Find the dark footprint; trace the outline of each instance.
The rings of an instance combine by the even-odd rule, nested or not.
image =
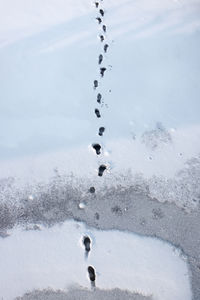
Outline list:
[[[101,103],[102,95],[99,93],[98,92],[97,98],[97,102],[100,104]]]
[[[88,267],[88,272],[90,280],[90,281],[94,283],[96,278],[95,271],[93,267],[91,266]]]
[[[99,118],[101,117],[100,112],[98,109],[95,109],[95,113],[98,119]]]
[[[103,55],[101,54],[100,53],[98,63],[101,64],[103,60]]]
[[[90,244],[91,246],[91,241],[89,237],[88,236],[84,236],[83,239],[83,243],[85,247],[85,251],[87,252],[87,255],[91,249]]]
[[[105,33],[106,31],[106,25],[103,25],[102,28]]]
[[[99,169],[98,176],[101,176],[99,177],[103,176],[104,171],[107,169],[106,165],[100,165]]]
[[[100,25],[102,21],[100,17],[97,17],[96,20],[97,20]]]
[[[102,35],[100,35],[100,39],[102,43],[104,40],[104,36]]]
[[[106,69],[107,68],[104,67],[100,68],[100,72],[102,78],[103,77],[106,70]]]
[[[104,46],[104,52],[106,53],[109,46],[110,45],[106,44]]]
[[[96,2],[95,3],[96,8],[98,8],[99,4],[100,3]]]
[[[104,15],[104,13],[103,9],[100,9],[99,12],[103,18]]]
[[[99,130],[99,136],[103,136],[104,131],[105,133],[105,128],[104,127],[100,127]]]
[[[98,81],[96,80],[94,80],[94,88],[95,90],[98,86]]]
[[[94,192],[95,194],[95,187],[90,187],[89,192],[93,194]]]
[[[101,146],[100,145],[96,143],[97,144],[93,144],[92,146],[94,150],[95,150],[97,155],[100,155],[101,153]]]

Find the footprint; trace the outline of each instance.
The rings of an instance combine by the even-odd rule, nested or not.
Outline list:
[[[97,20],[100,25],[102,21],[100,17],[97,17],[96,20]]]
[[[91,249],[90,244],[91,246],[91,241],[89,237],[88,236],[84,236],[83,239],[83,243],[85,247],[85,251],[88,253],[89,253]]]
[[[98,63],[101,64],[103,60],[103,55],[101,54],[100,53]]]
[[[100,104],[101,103],[102,95],[99,93],[98,92],[97,98],[97,102]]]
[[[101,146],[98,144],[96,143],[92,145],[93,149],[95,150],[97,155],[100,155],[101,153]]]
[[[110,45],[106,44],[104,46],[104,52],[106,53],[109,46]]]
[[[103,25],[102,28],[105,33],[106,31],[106,25]]]
[[[89,192],[93,194],[94,192],[95,194],[95,187],[90,187]]]
[[[106,165],[102,164],[103,165],[100,165],[98,173],[98,176],[101,176],[99,177],[103,176],[104,171],[107,169]]]
[[[100,68],[100,72],[102,78],[103,77],[106,70],[106,69],[107,68],[104,67]]]
[[[94,80],[94,88],[95,90],[98,86],[98,81],[96,80]]]
[[[96,2],[95,3],[96,8],[98,8],[99,4],[100,3]]]
[[[104,40],[104,36],[102,35],[99,36],[101,41],[102,43]]]
[[[95,113],[98,119],[99,118],[101,117],[100,111],[97,109],[95,109]]]
[[[98,132],[99,136],[103,136],[103,134],[105,131],[105,127],[100,127],[99,130],[99,134]]]
[[[95,271],[95,269],[91,266],[88,267],[88,272],[90,280],[90,281],[94,283],[96,278]]]
[[[100,9],[99,12],[103,18],[104,15],[104,13],[103,9]]]

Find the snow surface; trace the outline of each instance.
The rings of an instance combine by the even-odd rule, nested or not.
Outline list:
[[[71,1],[55,0],[44,1],[34,0],[0,0],[0,80],[1,84],[0,93],[0,177],[15,176],[26,181],[48,180],[55,168],[68,173],[72,172],[76,175],[96,175],[97,161],[95,155],[88,151],[88,146],[97,141],[102,143],[102,139],[97,136],[98,126],[105,126],[106,130],[103,138],[104,154],[101,159],[110,165],[113,172],[123,172],[129,168],[135,173],[142,173],[146,177],[157,176],[172,177],[183,168],[187,160],[198,155],[200,148],[199,102],[198,97],[200,91],[198,81],[199,76],[198,51],[200,38],[199,31],[199,18],[200,2],[196,0],[173,1],[169,0],[129,1],[115,0],[102,2],[105,12],[105,22],[108,28],[106,39],[110,46],[105,59],[105,65],[112,65],[100,85],[101,90],[105,103],[101,109],[102,119],[96,120],[94,113],[96,94],[92,88],[93,79],[100,77],[97,67],[97,58],[102,49],[97,36],[101,30],[95,19],[97,12],[92,1],[84,0]],[[157,147],[151,147],[151,139],[155,144],[156,134],[152,138],[152,132],[158,122],[162,123],[171,137],[167,142],[157,135]],[[145,132],[149,133],[150,143],[141,142]]]
[[[14,298],[34,289],[43,289],[49,287],[55,289],[67,290],[72,285],[78,285],[89,288],[90,284],[87,274],[87,266],[92,264],[95,268],[97,277],[96,282],[96,286],[102,289],[109,289],[118,288],[147,295],[152,295],[154,300],[191,300],[192,298],[188,266],[186,258],[182,255],[180,250],[167,243],[155,238],[145,237],[126,232],[114,231],[100,231],[90,228],[86,228],[84,224],[73,221],[67,221],[63,225],[59,225],[49,228],[39,228],[42,230],[32,231],[28,231],[17,228],[12,230],[10,236],[0,240],[0,269],[4,271],[0,274],[1,289],[0,287],[0,296],[5,300],[12,300]],[[82,239],[85,234],[89,235],[92,241],[91,255],[85,260],[84,248],[82,244]]]

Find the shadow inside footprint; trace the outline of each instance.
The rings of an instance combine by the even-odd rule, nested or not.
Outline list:
[[[103,136],[104,131],[105,133],[105,128],[104,127],[100,127],[99,130],[99,134],[98,132],[99,136]]]
[[[102,9],[100,9],[99,12],[103,18],[104,15],[104,10]]]
[[[96,80],[94,80],[94,88],[95,90],[98,86],[98,81]]]
[[[95,193],[95,187],[90,187],[89,191],[91,194]]]
[[[104,36],[102,35],[99,36],[101,41],[102,43],[104,40]]]
[[[99,177],[103,176],[104,171],[107,169],[106,165],[103,164],[99,166],[98,176],[101,176]]]
[[[103,60],[103,55],[101,53],[99,56],[98,63],[101,64]]]
[[[107,68],[104,67],[100,68],[100,72],[102,78],[103,77],[106,70],[106,69]]]
[[[106,25],[103,25],[102,28],[105,33],[106,31]]]
[[[106,44],[104,46],[104,52],[106,53],[109,46],[110,45]]]
[[[99,118],[101,117],[100,111],[97,109],[95,109],[95,113],[98,119]]]
[[[93,149],[95,150],[97,155],[100,155],[101,153],[101,145],[97,143],[96,143],[92,145]]]
[[[101,103],[102,95],[99,93],[98,92],[97,98],[97,102],[100,104]]]
[[[91,246],[91,241],[89,237],[88,236],[84,236],[83,239],[83,243],[85,247],[85,251],[88,253],[91,249],[90,244]]]
[[[91,266],[89,266],[88,269],[89,278],[91,282],[91,284],[94,288],[95,284],[95,278],[96,280],[95,269]]]

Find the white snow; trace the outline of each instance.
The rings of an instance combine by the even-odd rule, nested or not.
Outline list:
[[[84,224],[72,221],[68,221],[61,225],[57,225],[51,228],[41,228],[41,231],[24,231],[18,227],[11,231],[11,236],[4,239],[0,239],[0,269],[4,271],[0,273],[0,296],[5,300],[12,300],[14,298],[34,289],[43,289],[49,287],[56,289],[67,290],[71,285],[77,284],[90,289],[90,283],[87,276],[87,268],[89,264],[95,268],[97,277],[96,282],[96,286],[103,289],[108,289],[119,288],[147,295],[152,295],[154,300],[191,300],[192,298],[188,266],[186,258],[181,254],[180,250],[167,243],[157,239],[138,235],[126,232],[114,231],[100,231],[90,228],[86,228]],[[92,238],[92,250],[86,261],[83,248],[81,244],[82,237],[86,234]]]

